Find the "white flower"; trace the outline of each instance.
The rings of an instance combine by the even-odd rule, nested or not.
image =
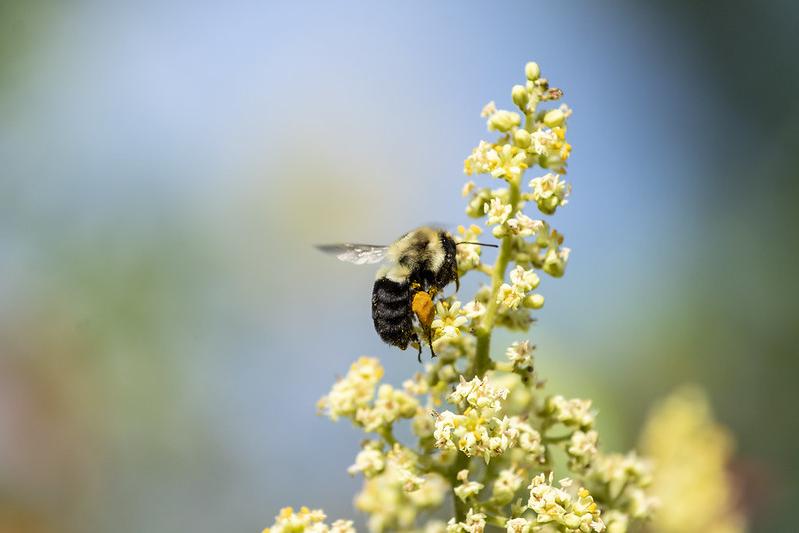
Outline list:
[[[481,116],[485,118],[487,118],[493,114],[497,111],[496,105],[494,101],[489,101],[483,108],[481,112]]]
[[[540,155],[546,155],[549,150],[557,143],[558,139],[554,131],[547,129],[541,129],[534,131],[531,135],[533,150]]]
[[[339,520],[335,521],[331,527],[324,523],[326,516],[324,512],[320,510],[311,510],[306,507],[302,507],[299,511],[295,513],[292,507],[284,507],[275,518],[275,523],[271,526],[263,530],[263,533],[355,533],[352,521]]]
[[[367,445],[360,451],[356,457],[355,463],[348,468],[348,474],[353,475],[362,472],[366,478],[371,477],[383,471],[385,464],[385,458],[379,447],[379,443],[367,443]]]
[[[520,266],[516,266],[510,273],[510,279],[514,286],[514,289],[517,289],[521,292],[526,292],[534,289],[538,286],[540,282],[539,278],[533,269],[527,270]]]
[[[503,283],[500,288],[497,294],[497,303],[509,309],[517,309],[521,303],[524,297],[524,293],[519,291],[516,287]]]
[[[559,481],[560,488],[552,486],[552,472],[548,479],[543,473],[536,476],[529,487],[530,493],[528,505],[537,515],[536,519],[539,524],[554,523],[560,525],[568,532],[600,532],[604,530],[605,526],[600,517],[600,512],[589,492],[584,488],[580,487],[574,497],[568,490],[571,486],[571,481],[567,479]]]
[[[464,242],[472,242],[477,241],[482,233],[482,228],[473,224],[467,229],[462,225],[457,228],[460,242],[456,248],[456,260],[459,271],[464,272],[476,267],[480,264],[481,246],[472,244],[460,244]]]
[[[333,420],[337,420],[340,416],[351,417],[356,414],[357,410],[366,407],[373,398],[376,384],[382,378],[383,368],[376,358],[362,357],[350,366],[350,370],[344,378],[335,383],[328,395],[319,400],[317,405],[319,409]]]
[[[446,533],[483,533],[485,526],[485,521],[486,515],[481,513],[476,513],[470,508],[467,514],[466,521],[464,522],[456,522],[455,518],[450,519],[447,525]]]
[[[606,485],[608,493],[611,498],[617,498],[625,487],[648,487],[652,481],[652,464],[648,461],[640,459],[633,451],[625,455],[619,454],[601,454],[596,457],[590,473],[592,478]]]
[[[525,237],[529,237],[539,232],[543,227],[543,222],[539,220],[535,220],[520,212],[518,212],[514,218],[510,218],[506,223],[506,226],[510,234]]]
[[[455,301],[451,304],[441,301],[436,304],[436,317],[431,324],[431,328],[434,332],[434,339],[459,337],[460,333],[460,328],[469,321],[460,308],[462,303]]]
[[[410,450],[397,443],[393,447],[386,456],[387,461],[394,475],[402,485],[403,490],[408,493],[418,491],[427,480],[419,475],[416,465],[418,459],[417,455]]]
[[[469,470],[463,469],[457,475],[457,479],[462,483],[454,488],[454,492],[456,496],[464,502],[469,498],[479,493],[484,487],[484,485],[478,482],[472,481],[468,481]]]
[[[597,453],[598,432],[594,430],[586,432],[578,430],[573,433],[570,439],[567,451],[570,461],[570,469],[579,471],[589,466]]]
[[[489,203],[484,204],[484,211],[488,217],[485,225],[491,225],[504,224],[507,220],[513,208],[509,205],[504,203],[498,198],[492,198]]]
[[[364,407],[357,410],[355,417],[355,421],[363,426],[365,431],[369,432],[378,431],[381,427],[393,424],[398,418],[412,418],[416,413],[419,406],[418,400],[401,390],[396,389],[389,384],[382,384],[379,388],[373,407]]]
[[[402,385],[405,392],[410,395],[420,396],[428,393],[429,387],[424,375],[421,373],[416,373],[412,379],[405,380]]]
[[[330,529],[330,533],[357,533],[353,525],[353,521],[349,520],[343,520],[339,519],[332,524]]]
[[[447,410],[436,417],[434,436],[438,448],[449,450],[459,450],[468,456],[481,456],[487,464],[492,457],[497,457],[515,445],[521,433],[517,425],[518,419],[505,417],[500,419],[496,416],[502,408],[501,401],[507,397],[508,389],[501,387],[495,387],[477,377],[467,382],[461,375],[460,382],[453,393],[449,395],[448,400],[462,408],[463,414],[455,414]]]
[[[466,381],[464,377],[460,375],[460,382],[456,387],[455,391],[449,395],[448,400],[455,404],[459,404],[463,406],[470,406],[481,410],[486,409],[495,413],[501,409],[501,401],[505,399],[509,392],[507,388],[501,387],[495,387],[490,384],[486,378],[482,380],[477,375],[470,381]]]
[[[534,346],[527,340],[520,342],[514,342],[506,351],[506,355],[516,368],[528,368],[532,366],[533,362],[533,354]]]
[[[488,174],[492,172],[497,164],[496,157],[489,159],[488,154],[494,151],[493,144],[484,141],[480,141],[479,145],[474,149],[470,155],[464,162],[464,171],[467,175],[478,174]]]
[[[470,180],[470,181],[466,182],[462,188],[461,192],[463,197],[467,196],[474,190],[476,186],[475,182]]]
[[[477,300],[472,300],[466,304],[463,308],[464,313],[468,318],[473,320],[480,317],[484,315],[486,311],[486,306],[482,303]]]
[[[553,214],[558,206],[566,205],[568,196],[571,190],[570,186],[556,174],[549,173],[543,176],[535,178],[531,180],[529,185],[533,190],[532,196],[541,211],[546,214]]]
[[[506,143],[487,152],[486,157],[492,166],[491,175],[497,178],[503,178],[507,180],[518,180],[526,167],[527,153],[519,148]]]
[[[541,460],[544,457],[545,449],[542,442],[540,433],[527,423],[523,421],[518,417],[511,417],[509,420],[510,435],[517,444],[519,448],[526,452],[531,459],[535,461]]]
[[[522,471],[512,468],[502,470],[498,473],[497,478],[493,485],[492,496],[499,504],[504,505],[512,501],[516,492],[521,486],[523,482]]]
[[[585,429],[593,427],[595,419],[595,415],[591,410],[591,400],[575,399],[565,399],[562,395],[557,395],[548,399],[547,406],[548,411],[551,412],[554,419],[568,426]]]
[[[531,529],[531,523],[526,519],[522,517],[518,517],[507,521],[506,525],[506,529],[507,533],[529,533]]]

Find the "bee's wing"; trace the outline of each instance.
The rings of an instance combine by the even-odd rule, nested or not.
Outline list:
[[[350,243],[319,245],[315,247],[324,252],[336,256],[339,260],[355,264],[369,264],[381,262],[385,257],[389,247],[381,245],[358,244]]]

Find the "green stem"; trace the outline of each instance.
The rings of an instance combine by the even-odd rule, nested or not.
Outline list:
[[[454,489],[460,482],[457,478],[458,472],[469,467],[470,459],[469,457],[462,453],[458,453],[456,461],[452,466],[449,472],[449,480],[452,487],[452,495],[454,504],[455,516],[457,522],[461,522],[465,521],[467,513],[466,504],[455,494]]]
[[[491,334],[494,324],[498,307],[497,300],[499,289],[504,280],[506,270],[512,254],[513,236],[507,235],[502,238],[497,260],[492,268],[491,289],[491,295],[487,304],[487,308],[480,327],[477,333],[477,340],[476,355],[474,367],[474,374],[479,377],[483,377],[486,371],[491,368],[490,348]],[[518,181],[509,181],[509,203],[512,209],[509,216],[513,217],[517,213],[520,197],[520,187]]]

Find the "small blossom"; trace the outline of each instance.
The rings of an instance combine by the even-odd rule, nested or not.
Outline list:
[[[355,463],[348,468],[348,474],[353,475],[359,473],[363,473],[366,478],[371,477],[383,471],[385,464],[385,457],[380,448],[380,444],[373,441],[366,444],[356,457]]]
[[[511,206],[503,203],[499,198],[492,198],[489,203],[484,204],[484,211],[488,217],[485,225],[491,225],[502,224],[506,222],[512,210]]]
[[[629,517],[624,513],[615,509],[603,514],[603,520],[607,526],[606,533],[625,533],[628,531],[629,523]]]
[[[436,318],[431,322],[431,327],[434,332],[434,339],[453,338],[460,335],[460,328],[466,324],[468,320],[461,309],[461,302],[455,301],[451,304],[441,301],[436,304]]]
[[[587,429],[594,426],[595,416],[591,410],[591,400],[585,400],[576,398],[567,400],[562,395],[557,395],[548,399],[547,406],[547,410],[555,420],[565,425],[581,429]]]
[[[456,248],[456,260],[459,272],[463,273],[480,265],[481,248],[479,245],[469,244],[459,244]],[[476,225],[472,224],[468,229],[461,225],[457,228],[460,242],[472,242],[477,241],[482,233],[482,228]]]
[[[623,489],[628,486],[648,487],[652,480],[652,465],[650,461],[640,459],[635,453],[631,452],[625,455],[619,454],[604,454],[597,456],[591,472],[591,477],[607,486],[609,495],[613,498],[617,498]]]
[[[474,190],[476,186],[475,182],[470,180],[466,182],[462,188],[461,192],[463,197],[467,197]]]
[[[447,525],[446,533],[483,533],[485,526],[485,521],[486,515],[481,513],[475,513],[470,507],[465,522],[456,522],[455,518],[450,519]]]
[[[550,474],[548,480],[543,473],[536,476],[529,487],[530,493],[528,505],[537,515],[536,519],[539,524],[554,523],[563,527],[565,531],[586,533],[603,531],[605,527],[600,515],[599,509],[588,491],[584,488],[580,487],[574,497],[568,490],[571,486],[571,480],[561,480],[559,488],[552,486],[552,474]]]
[[[533,190],[532,196],[540,211],[546,214],[553,214],[558,207],[567,204],[567,198],[572,188],[556,174],[549,173],[543,176],[535,178],[531,180],[529,185]]]
[[[480,317],[484,315],[486,311],[486,306],[482,303],[475,299],[467,303],[463,308],[464,313],[468,318],[473,320]]]
[[[573,433],[570,439],[567,451],[570,460],[569,464],[571,469],[577,471],[583,470],[589,466],[597,453],[597,448],[598,434],[594,429],[587,432],[578,430]]]
[[[520,266],[517,266],[510,274],[510,278],[515,288],[519,289],[520,291],[525,292],[535,289],[539,285],[540,281],[536,273],[532,269],[527,270]]]
[[[275,518],[275,523],[271,526],[263,530],[263,533],[355,533],[352,521],[339,520],[335,521],[331,527],[324,523],[326,516],[322,510],[311,510],[306,507],[302,507],[299,511],[295,513],[292,507],[284,507]]]
[[[416,413],[419,406],[418,400],[401,390],[396,389],[389,384],[382,384],[379,389],[373,406],[360,408],[356,413],[355,421],[363,426],[366,431],[370,432],[377,431],[382,427],[391,425],[400,418],[412,418]]]
[[[434,436],[438,448],[449,450],[459,450],[468,456],[481,456],[488,463],[492,457],[498,456],[517,444],[521,431],[517,418],[504,417],[500,419],[495,416],[502,408],[501,401],[507,397],[508,390],[502,387],[495,387],[477,377],[468,382],[461,376],[459,384],[453,393],[448,397],[449,401],[460,406],[463,411],[461,415],[446,411],[436,417]]]
[[[532,524],[526,519],[522,517],[518,517],[507,521],[506,525],[506,529],[507,533],[530,533]]]
[[[483,108],[480,115],[484,118],[487,118],[497,112],[496,105],[494,101],[489,101]]]
[[[533,345],[527,340],[513,343],[506,351],[506,355],[516,368],[530,368],[533,364]]]
[[[510,426],[511,434],[517,442],[519,448],[525,452],[530,460],[537,461],[542,460],[545,452],[540,433],[528,424],[517,417],[510,417]]]
[[[501,408],[501,401],[507,397],[509,391],[505,388],[492,386],[486,378],[482,380],[476,376],[471,381],[467,381],[461,376],[460,381],[455,390],[448,398],[449,401],[462,406],[469,406],[478,409],[487,409],[492,412],[497,413]]]
[[[401,482],[404,492],[414,492],[420,489],[426,480],[418,474],[416,465],[418,458],[415,453],[399,444],[395,444],[386,456],[386,461],[390,466],[396,478]]]
[[[356,533],[352,520],[345,520],[339,519],[332,523],[330,530],[330,533]]]
[[[328,395],[319,400],[318,405],[319,410],[335,421],[340,417],[352,417],[360,409],[366,407],[373,397],[376,384],[383,376],[383,368],[376,358],[362,357],[352,364],[350,370],[344,378],[336,382]]]
[[[506,225],[508,232],[512,235],[523,237],[529,237],[539,232],[543,226],[543,222],[539,220],[535,220],[520,212],[518,212],[514,217],[507,220]]]
[[[524,293],[520,292],[513,286],[503,283],[500,287],[497,296],[497,303],[506,308],[511,309],[517,309],[521,303],[524,297]]]
[[[516,493],[521,487],[524,480],[522,476],[523,471],[511,468],[501,470],[498,474],[497,478],[493,485],[492,493],[492,497],[498,504],[503,505],[509,503],[513,500]]]
[[[523,172],[527,167],[526,161],[527,157],[526,152],[512,145],[506,144],[489,151],[486,155],[488,161],[493,165],[493,169],[489,173],[496,178],[503,178],[507,180],[518,180]]]
[[[515,112],[504,110],[497,110],[489,116],[487,122],[488,130],[492,131],[496,130],[502,132],[507,132],[521,124],[521,116]]]
[[[381,532],[411,529],[419,512],[440,506],[450,489],[448,484],[439,475],[427,474],[417,490],[410,492],[406,490],[407,481],[395,462],[390,461],[383,473],[366,480],[362,490],[355,498],[355,508],[369,515],[368,525],[370,531]]]
[[[557,141],[557,135],[552,130],[546,129],[540,129],[542,130],[537,130],[531,134],[532,146],[535,152],[540,155],[546,155],[555,144]]]
[[[489,174],[494,170],[497,164],[497,159],[493,144],[481,140],[478,145],[464,162],[464,171],[467,175],[478,174]],[[495,154],[489,159],[489,153]]]
[[[496,321],[496,325],[512,331],[527,331],[532,323],[532,318],[529,309],[525,308],[521,308],[514,309],[503,306],[501,306],[497,313]]]
[[[463,469],[457,475],[457,479],[462,483],[455,487],[454,490],[455,495],[464,502],[471,497],[476,495],[484,488],[483,484],[473,481],[469,481],[468,478],[469,470]]]

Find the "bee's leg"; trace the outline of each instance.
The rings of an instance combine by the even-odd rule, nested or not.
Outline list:
[[[434,350],[432,344],[432,331],[428,330],[428,343],[431,353],[431,357],[435,358],[437,355]]]
[[[422,355],[422,344],[418,337],[415,331],[412,335],[412,340],[417,343],[418,347],[418,361],[421,365],[422,361],[421,357]]]

